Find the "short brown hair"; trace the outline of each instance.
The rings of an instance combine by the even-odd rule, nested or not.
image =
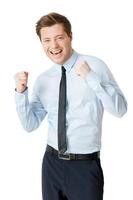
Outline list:
[[[64,31],[68,34],[66,35],[70,36],[72,32],[71,31],[71,24],[69,20],[64,16],[60,14],[53,12],[51,13],[50,13],[41,17],[40,19],[36,24],[36,32],[40,39],[41,41],[41,36],[40,32],[41,28],[46,27],[47,27],[57,24],[62,24],[64,28]]]

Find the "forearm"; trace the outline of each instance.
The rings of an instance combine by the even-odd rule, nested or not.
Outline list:
[[[26,92],[20,93],[15,92],[16,108],[18,116],[24,129],[28,132],[30,132],[34,130],[39,126],[41,122],[44,118],[46,113],[44,112],[42,106],[38,103],[40,102],[35,103],[37,104],[37,108],[35,105],[34,107],[34,103],[30,103],[28,97],[28,90],[24,91]]]
[[[114,115],[118,117],[121,117],[126,113],[127,109],[127,103],[125,98],[118,86],[117,86],[113,80],[111,82],[111,80],[103,82],[102,81],[100,77],[95,72],[91,71],[86,78],[86,81],[88,85],[92,88],[97,96],[101,101],[105,110],[106,110]]]

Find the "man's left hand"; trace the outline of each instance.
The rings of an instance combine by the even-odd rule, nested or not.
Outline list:
[[[75,68],[75,71],[77,75],[83,78],[85,78],[91,70],[91,69],[89,65],[86,61],[80,61]]]

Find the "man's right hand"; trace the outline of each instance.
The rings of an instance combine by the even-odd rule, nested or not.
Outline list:
[[[22,71],[23,72],[19,72],[15,74],[14,79],[15,79],[16,91],[21,93],[26,89],[28,81],[28,72]]]

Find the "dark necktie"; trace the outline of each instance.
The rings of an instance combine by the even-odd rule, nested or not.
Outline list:
[[[66,75],[65,71],[66,71],[64,67],[62,65],[62,75],[60,83],[59,94],[59,99],[58,116],[58,149],[60,154],[62,154],[67,150],[66,137]]]

